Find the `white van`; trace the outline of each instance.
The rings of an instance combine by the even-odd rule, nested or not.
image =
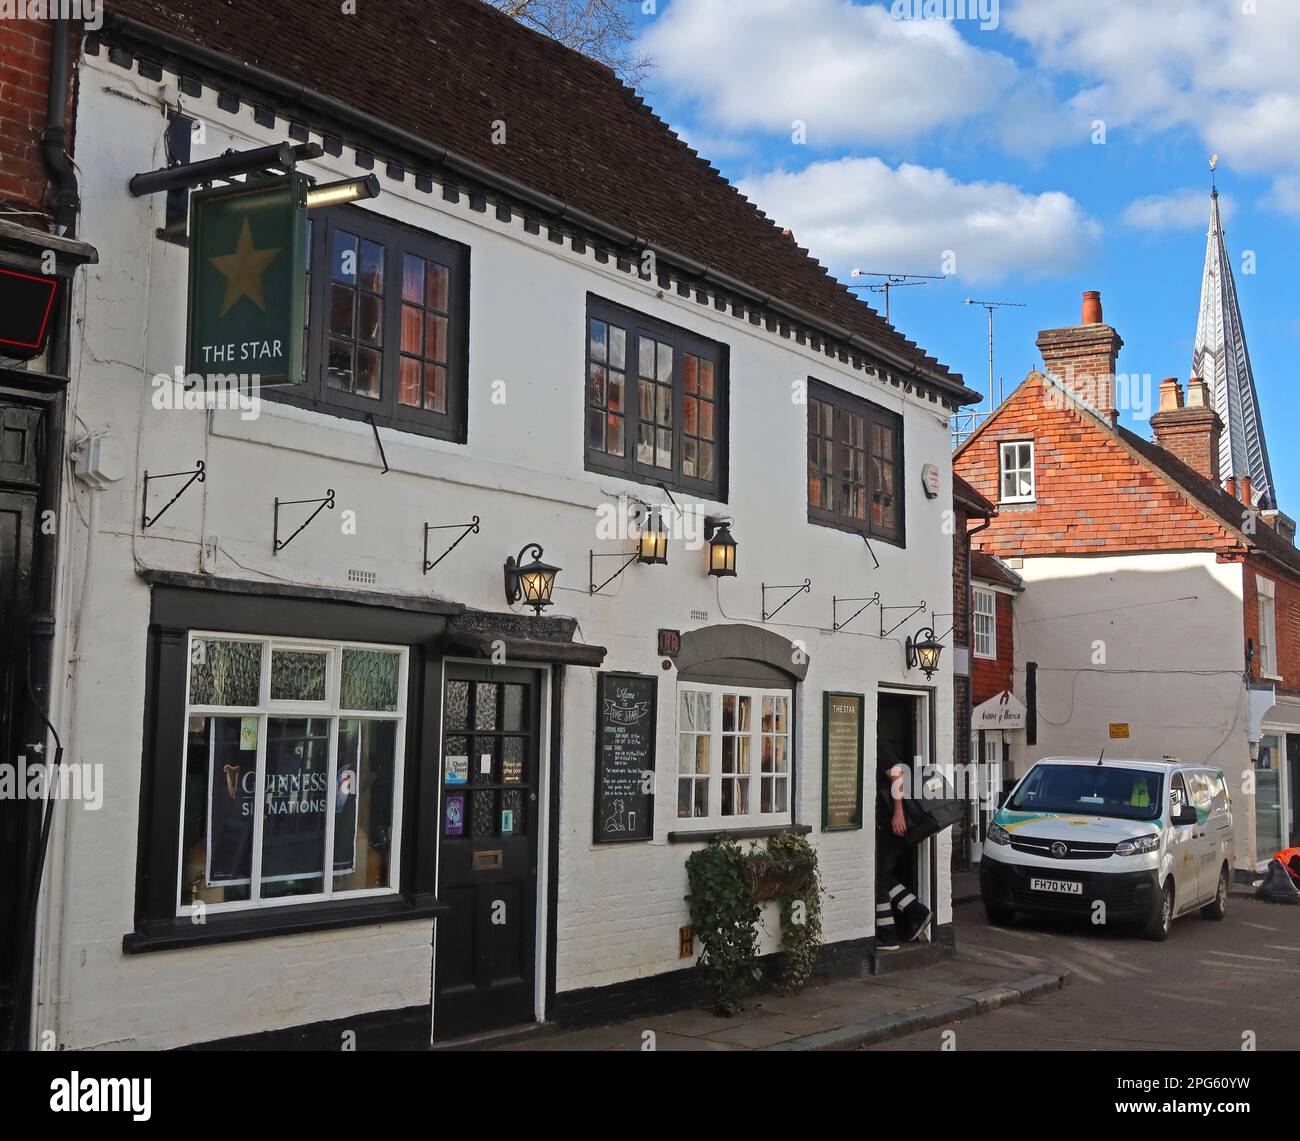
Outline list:
[[[1224,918],[1235,854],[1231,801],[1224,776],[1217,768],[1178,761],[1104,760],[1081,758],[1045,758],[1036,763],[1006,798],[990,824],[980,869],[981,893],[990,923],[1009,924],[1018,912],[1102,916],[1105,922],[1137,922],[1149,939],[1165,940],[1173,918],[1198,909],[1206,919]]]

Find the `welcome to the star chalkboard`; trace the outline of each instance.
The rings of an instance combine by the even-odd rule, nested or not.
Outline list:
[[[612,672],[597,674],[596,749],[593,838],[595,843],[607,843],[650,840],[653,834],[657,678],[651,675]]]

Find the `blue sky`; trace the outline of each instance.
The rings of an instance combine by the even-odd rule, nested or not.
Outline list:
[[[652,108],[843,281],[852,268],[938,274],[946,252],[956,261],[953,279],[892,293],[893,323],[983,391],[987,389],[986,311],[961,304],[967,296],[1023,302],[997,315],[997,370],[1010,388],[1038,363],[1036,332],[1077,322],[1082,291],[1100,289],[1106,317],[1125,341],[1118,370],[1151,376],[1153,394],[1163,376],[1188,378],[1210,206],[1208,156],[1216,152],[1226,228],[1282,509],[1300,513],[1300,457],[1287,445],[1300,402],[1293,379],[1300,348],[1300,309],[1294,276],[1300,239],[1300,7],[1298,0],[1021,0],[984,1],[985,20],[924,18],[934,0],[658,0],[640,19],[640,45],[656,64],[642,87]],[[978,0],[947,0],[947,7],[979,13]],[[1127,424],[1148,436],[1146,422],[1126,413]],[[1242,272],[1247,251],[1253,251],[1255,273]],[[883,297],[863,295],[882,311]]]

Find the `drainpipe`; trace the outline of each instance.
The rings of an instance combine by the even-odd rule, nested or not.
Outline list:
[[[51,51],[46,123],[41,140],[42,155],[54,192],[54,210],[55,232],[62,236],[74,237],[80,203],[76,173],[67,151],[67,109],[69,78],[70,21],[59,17],[52,22]]]
[[[973,567],[971,538],[975,535],[991,526],[992,514],[985,514],[981,525],[966,532],[967,543],[965,569],[965,587],[967,610],[967,628],[969,661],[973,659],[973,605],[972,572]],[[973,845],[969,827],[963,827],[962,862],[965,870],[969,870],[972,863]],[[973,678],[968,673],[968,703],[973,707]],[[983,762],[983,736],[981,732],[981,753],[978,761]],[[964,729],[969,735],[969,723]],[[976,812],[980,811],[977,802]]]

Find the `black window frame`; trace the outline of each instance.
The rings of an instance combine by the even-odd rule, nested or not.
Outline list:
[[[470,247],[355,206],[334,206],[311,211],[312,228],[309,255],[310,280],[303,382],[262,390],[269,399],[347,419],[368,421],[372,417],[377,425],[462,444],[467,442],[469,341]],[[381,388],[378,401],[329,387],[325,375],[328,357],[330,257],[333,232],[340,229],[386,246]],[[447,359],[447,411],[443,413],[398,404],[401,360],[402,260],[407,253],[450,267]]]
[[[727,503],[729,466],[729,346],[604,299],[589,293],[583,325],[581,431],[585,470],[669,488],[719,503]],[[625,410],[624,457],[618,457],[589,448],[587,441],[588,379],[591,361],[590,352],[591,322],[596,320],[614,324],[627,330],[624,406]],[[642,334],[673,347],[673,438],[671,470],[637,462],[635,433],[631,427],[639,422],[639,342]],[[685,412],[684,362],[686,353],[713,362],[715,382],[714,417],[715,479],[707,480],[681,475]]]
[[[805,438],[806,444],[814,438],[814,403],[829,404],[834,410],[831,452],[831,483],[834,506],[828,509],[813,504],[809,498],[807,485],[808,471],[805,463],[805,495],[810,523],[861,535],[900,547],[906,548],[906,518],[904,418],[901,414],[809,376]],[[866,472],[867,518],[860,520],[838,507],[842,444],[840,417],[845,412],[864,417]],[[877,494],[871,430],[874,424],[892,429],[896,446],[893,461],[893,490],[896,524],[894,528],[886,528],[872,523],[871,508]]]

